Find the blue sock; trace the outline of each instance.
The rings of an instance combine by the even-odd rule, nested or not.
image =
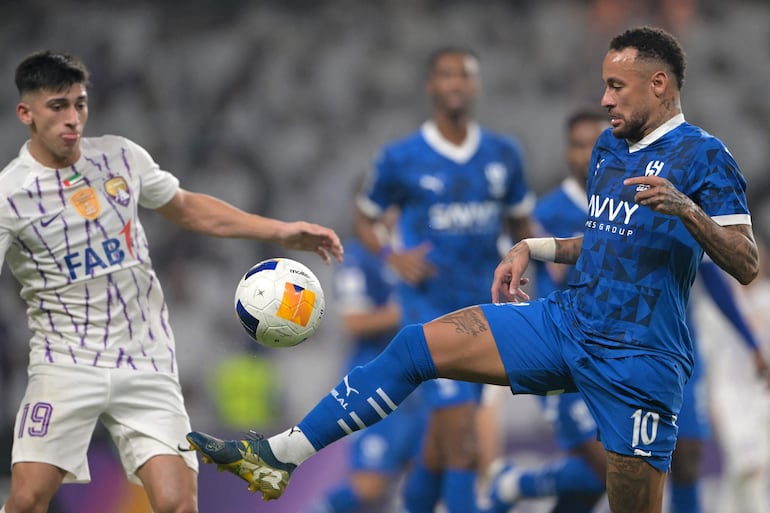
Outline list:
[[[393,411],[423,381],[438,377],[429,351],[421,325],[411,325],[402,329],[379,356],[367,364],[353,369],[330,393],[320,400],[298,425],[315,449],[318,450],[347,435],[380,421]]]
[[[306,513],[350,513],[358,510],[362,503],[353,490],[349,483],[344,483],[329,491],[325,497],[310,508]]]
[[[602,493],[605,489],[604,479],[600,480],[592,468],[581,458],[571,456],[535,470],[524,470],[521,474],[519,480],[520,493],[522,497],[540,497],[558,495],[565,493]]]
[[[466,513],[476,511],[476,499],[475,486],[477,474],[476,470],[464,469],[456,469],[450,468],[445,470],[443,474],[442,495],[446,509],[448,513]]]
[[[409,513],[433,513],[438,502],[441,489],[441,473],[432,471],[425,467],[421,461],[415,461],[406,478],[403,492],[404,510]]]
[[[701,509],[698,491],[698,487],[697,483],[687,483],[689,484],[676,483],[671,481],[671,509],[672,513],[701,513]]]

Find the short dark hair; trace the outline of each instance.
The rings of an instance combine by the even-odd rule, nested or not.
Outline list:
[[[20,95],[30,92],[41,90],[62,91],[75,84],[84,84],[87,88],[90,84],[90,74],[84,63],[79,59],[71,54],[46,50],[33,53],[20,62],[16,69],[15,76],[15,83]]]
[[[662,29],[653,27],[644,26],[629,29],[613,38],[610,43],[609,50],[617,51],[627,48],[636,48],[639,58],[660,60],[668,65],[675,75],[678,88],[681,90],[684,84],[685,78],[686,60],[685,53],[680,43],[673,35]]]
[[[452,54],[459,54],[474,58],[476,61],[480,61],[478,54],[472,49],[468,47],[457,45],[447,45],[436,48],[429,54],[426,63],[426,73],[429,77],[434,70],[436,64],[439,59],[445,55]]]
[[[566,125],[567,131],[571,131],[574,127],[576,125],[583,122],[602,122],[607,123],[609,120],[607,112],[603,110],[599,110],[598,108],[584,108],[575,111],[567,118]]]

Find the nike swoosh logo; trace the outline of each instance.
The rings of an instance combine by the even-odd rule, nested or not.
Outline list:
[[[52,223],[58,216],[62,214],[62,212],[58,212],[58,213],[46,219],[42,219],[41,221],[41,225],[42,227],[46,227]]]

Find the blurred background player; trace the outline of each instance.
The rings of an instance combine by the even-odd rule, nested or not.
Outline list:
[[[766,359],[770,353],[770,293],[770,278],[768,274],[768,255],[765,245],[760,243],[760,274],[757,280],[745,287],[734,287],[742,308],[763,352],[758,354],[745,347],[736,347],[723,342],[741,335],[713,311],[713,305],[703,301],[696,305],[696,318],[700,327],[709,393],[710,412],[715,436],[721,455],[721,473],[714,511],[721,513],[770,513],[768,494],[770,490],[770,389],[766,378],[746,371],[761,353]]]
[[[596,425],[579,393],[541,397],[545,416],[552,424],[559,446],[568,453],[566,457],[538,469],[522,469],[498,463],[492,471],[496,476],[491,494],[505,494],[506,499],[489,511],[506,512],[518,498],[557,496],[557,501],[552,513],[586,513],[591,511],[603,494],[606,469],[606,457],[597,436]],[[568,117],[566,160],[570,174],[556,189],[539,199],[532,215],[544,235],[567,237],[582,233],[588,211],[588,203],[585,187],[593,147],[600,134],[609,126],[606,115],[600,111],[582,110]],[[696,347],[694,374],[685,386],[683,405],[677,420],[679,431],[676,448],[673,454],[670,477],[672,513],[698,513],[702,511],[697,485],[704,442],[710,435],[706,384],[703,374],[703,365],[697,349],[698,338],[691,308],[688,308],[688,325]],[[754,353],[758,355],[757,342],[740,311],[725,276],[715,264],[707,260],[701,264],[698,275],[707,293]],[[568,286],[574,266],[536,262],[535,292],[540,296]],[[756,371],[764,373],[764,358],[756,359]],[[496,394],[491,388],[489,394]]]
[[[516,240],[532,235],[529,216],[534,201],[525,183],[522,153],[516,141],[483,130],[472,118],[479,91],[479,60],[472,50],[459,47],[443,47],[434,51],[428,58],[426,90],[432,102],[432,118],[424,123],[417,132],[384,147],[376,161],[372,176],[358,199],[357,233],[364,244],[395,270],[400,279],[397,289],[404,325],[427,321],[462,307],[489,301],[489,283],[485,276],[490,276],[500,259],[498,240],[502,234],[509,234]],[[478,457],[474,418],[481,391],[481,385],[439,378],[425,383],[420,391],[430,412],[421,453],[408,476],[404,491],[404,507],[411,513],[433,512],[440,495],[449,513],[467,513],[474,508]],[[387,209],[396,206],[400,212],[395,232],[399,239],[391,245],[384,245],[376,233],[377,224]]]
[[[423,425],[424,411],[418,407],[419,396],[415,394],[387,418],[370,429],[357,432],[350,441],[348,471],[345,479],[314,502],[306,513],[342,513],[368,511],[391,506],[397,479],[417,453]],[[341,315],[342,327],[350,339],[351,353],[347,365],[348,370],[371,360],[381,352],[400,327],[401,312],[395,294],[396,277],[390,268],[384,265],[379,257],[369,251],[353,236],[344,240],[345,260],[334,273],[334,287],[337,309]],[[381,233],[384,241],[389,236],[387,227],[392,225],[398,214],[396,209],[392,209],[384,217]]]

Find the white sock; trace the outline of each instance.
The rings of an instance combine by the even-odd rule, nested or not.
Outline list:
[[[520,472],[514,467],[499,477],[498,484],[498,495],[503,502],[512,503],[518,499],[520,495],[519,482]]]
[[[304,434],[299,428],[295,426],[280,434],[270,437],[268,441],[271,449],[276,458],[281,461],[287,463],[300,464],[317,452]]]

